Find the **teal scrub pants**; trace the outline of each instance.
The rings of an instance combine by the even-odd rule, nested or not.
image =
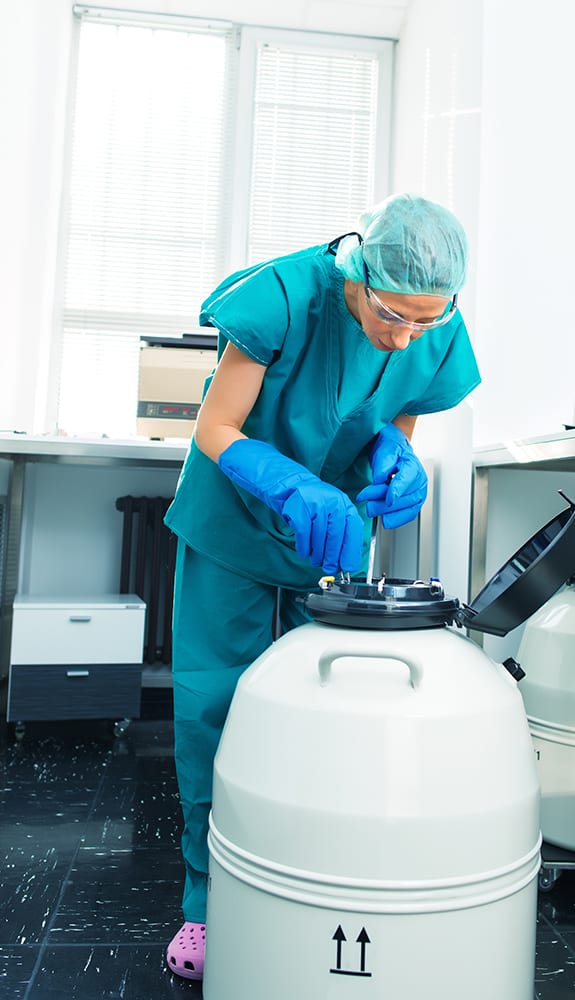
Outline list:
[[[173,621],[173,674],[175,761],[184,824],[182,848],[186,871],[183,898],[184,921],[205,922],[208,861],[207,837],[209,812],[211,807],[213,762],[222,730],[237,682],[244,670],[271,644],[278,590],[231,572],[191,549],[179,539],[176,564]],[[301,601],[302,592],[281,590],[278,612],[280,631],[285,632],[310,620]]]

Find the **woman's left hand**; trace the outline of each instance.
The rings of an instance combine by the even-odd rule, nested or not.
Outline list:
[[[367,502],[367,513],[369,517],[381,516],[384,528],[395,528],[409,522],[417,516],[427,496],[428,479],[423,466],[415,454],[407,437],[398,427],[391,423],[383,428],[376,437],[371,454],[373,484],[366,487],[357,495],[357,502]]]

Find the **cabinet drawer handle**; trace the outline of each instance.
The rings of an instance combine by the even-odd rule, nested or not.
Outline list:
[[[71,677],[87,677],[91,674],[89,670],[66,670],[66,676]]]
[[[92,616],[89,615],[85,616],[79,616],[81,615],[75,616],[69,616],[69,621],[73,623],[84,623],[92,621]]]

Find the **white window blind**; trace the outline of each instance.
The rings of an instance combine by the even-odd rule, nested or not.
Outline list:
[[[262,44],[258,46],[254,115],[254,139],[248,260],[252,262],[326,241],[349,228],[351,222],[373,200],[379,59],[374,53],[303,51],[298,47],[283,47]]]
[[[180,334],[196,326],[199,303],[222,271],[221,214],[225,208],[224,185],[225,145],[230,112],[231,34],[85,22],[81,26],[73,135],[63,318],[62,358],[58,426],[69,432],[101,432],[116,436],[135,432],[139,336]]]
[[[373,201],[381,49],[356,51],[354,44],[285,43],[237,46],[238,30],[228,27],[206,29],[147,24],[106,23],[84,20],[81,25],[72,133],[58,386],[57,427],[66,433],[123,437],[135,434],[140,335],[178,335],[196,328],[200,302],[227,273],[233,245],[241,266],[327,240],[350,228],[360,211]],[[236,102],[242,59],[254,61],[249,95]]]

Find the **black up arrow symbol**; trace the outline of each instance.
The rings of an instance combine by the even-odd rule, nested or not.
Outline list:
[[[365,972],[365,958],[366,944],[370,943],[370,939],[364,927],[361,931],[356,941],[361,944],[360,945],[361,952],[360,965],[361,972]]]
[[[335,932],[332,939],[337,942],[336,970],[337,971],[341,971],[342,949],[342,942],[347,940],[342,928],[339,924]]]
[[[362,928],[356,940],[360,945],[360,970],[342,969],[342,943],[347,940],[341,925],[338,925],[332,939],[336,941],[337,945],[336,964],[335,968],[330,969],[330,973],[349,976],[364,977],[371,977],[371,973],[365,971],[366,961],[366,945],[371,941],[364,927]]]

